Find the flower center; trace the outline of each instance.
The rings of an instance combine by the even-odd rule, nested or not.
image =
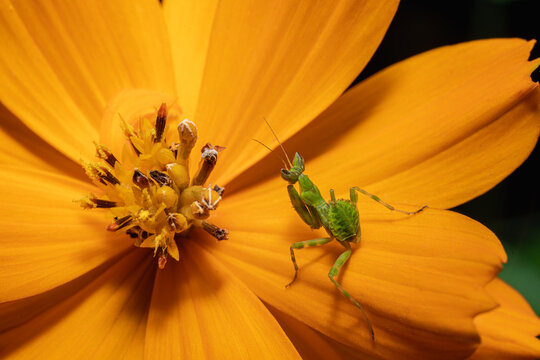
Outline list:
[[[186,118],[178,126],[179,142],[168,144],[165,137],[167,133],[167,105],[163,103],[155,116],[155,125],[148,116],[140,118],[137,129],[123,120],[122,128],[131,148],[123,158],[121,163],[106,145],[96,144],[96,155],[102,162],[82,162],[87,175],[103,190],[104,194],[101,198],[91,194],[79,201],[83,208],[108,208],[114,218],[113,222],[106,227],[108,231],[124,231],[135,240],[134,246],[154,249],[154,256],[158,256],[158,267],[164,269],[168,255],[179,261],[179,253],[176,241],[186,236],[193,226],[200,227],[219,240],[228,239],[228,231],[207,221],[211,211],[215,211],[222,198],[224,187],[204,185],[217,162],[218,153],[225,148],[207,143],[202,149],[199,167],[192,179],[189,174],[189,156],[197,140],[197,126]]]

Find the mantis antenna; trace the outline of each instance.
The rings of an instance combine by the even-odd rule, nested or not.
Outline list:
[[[267,125],[280,146],[286,158],[289,165],[289,168],[292,168],[292,164],[283,146],[279,140],[277,136],[267,120],[266,119],[264,116],[263,119]]]
[[[283,164],[286,169],[287,167],[287,163],[280,157],[275,153],[274,153],[272,149],[267,146],[267,145],[256,139],[252,138],[251,140],[252,140],[258,143],[263,146],[267,149],[268,149],[270,153],[274,154]]]

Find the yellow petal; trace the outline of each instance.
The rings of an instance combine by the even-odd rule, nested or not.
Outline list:
[[[42,171],[13,167],[2,165],[0,169],[0,196],[2,203],[0,210],[0,241],[1,245],[0,260],[0,302],[10,301],[38,294],[65,283],[87,272],[132,246],[130,239],[123,234],[107,232],[106,227],[108,220],[103,212],[82,210],[73,200],[80,199],[81,195],[97,190],[87,184],[67,177]]]
[[[228,165],[217,167],[215,176],[221,182],[225,182],[259,160],[267,151],[249,140],[253,137],[268,143],[274,141],[263,120],[265,116],[281,137],[286,138],[294,134],[335,100],[355,78],[369,60],[382,38],[397,8],[398,1],[357,0],[312,2],[282,1],[244,1],[218,2],[213,0],[191,2],[170,0],[165,2],[165,15],[170,34],[180,104],[190,118],[199,124],[201,144],[208,142],[228,147],[221,163]]]
[[[174,83],[167,36],[159,3],[151,0],[133,2],[128,0],[107,2],[90,1],[61,3],[53,1],[26,2],[2,0],[0,4],[0,50],[3,55],[0,61],[0,101],[36,133],[71,158],[77,160],[83,155],[92,155],[94,151],[91,140],[96,140],[103,110],[108,99],[125,87],[143,87],[157,90],[174,92]]]
[[[77,178],[85,179],[84,172],[80,166],[60,153],[35,134],[9,112],[4,106],[0,104],[0,164],[15,164],[19,166],[30,166],[49,171],[59,171]]]
[[[494,186],[521,164],[534,147],[540,128],[540,96],[537,85],[531,81],[530,74],[539,61],[527,62],[533,43],[517,39],[497,39],[478,41],[440,48],[414,57],[397,64],[366,80],[348,92],[311,124],[284,146],[291,152],[298,151],[306,159],[306,172],[315,182],[328,184],[344,194],[350,186],[359,186],[395,204],[427,205],[446,208],[456,206],[481,194]],[[251,173],[263,178],[277,173],[278,169],[267,169],[262,164]],[[256,181],[255,176],[245,175],[243,183]]]
[[[186,358],[199,359],[215,359],[219,358],[232,359],[282,359],[299,358],[294,348],[276,321],[260,301],[238,280],[207,252],[198,247],[192,241],[186,241],[179,262],[169,262],[164,270],[158,272],[155,284],[147,326],[145,352],[147,358],[180,359]]]
[[[139,347],[139,359],[142,354],[141,348],[143,344],[138,336],[146,318],[151,295],[154,265],[145,251],[135,250],[117,263],[91,283],[73,296],[57,304],[30,321],[5,333],[0,336],[0,356],[14,359],[47,357],[48,359],[69,358],[120,359]]]
[[[540,332],[540,320],[523,297],[516,291],[497,277],[486,286],[486,290],[499,302],[500,307],[492,311],[477,316],[475,322],[481,335],[482,344],[470,359],[536,359],[540,358],[540,340],[536,339]]]
[[[1,303],[0,306],[0,333],[18,326],[27,322],[35,317],[47,309],[57,304],[67,298],[75,294],[101,275],[115,263],[119,260],[119,256],[109,260],[90,271],[62,285],[36,295],[22,299]]]
[[[286,314],[268,305],[267,306],[279,323],[302,357],[304,359],[316,360],[337,359],[360,360],[368,360],[373,358],[355,349],[350,348],[331,339],[294,318],[294,317]]]
[[[491,309],[496,305],[482,288],[501,268],[500,262],[506,260],[504,251],[498,240],[489,230],[473,220],[453,212],[429,209],[415,216],[395,214],[370,199],[359,198],[359,210],[363,237],[339,278],[345,289],[363,305],[374,326],[377,346],[372,343],[366,323],[361,314],[329,281],[327,275],[336,258],[345,250],[335,242],[321,247],[296,251],[296,258],[300,267],[299,277],[296,283],[286,290],[285,285],[292,279],[293,271],[288,248],[292,243],[327,236],[323,231],[312,231],[302,223],[290,205],[282,179],[274,179],[263,184],[235,194],[222,203],[220,209],[213,217],[213,222],[230,230],[229,241],[218,243],[209,238],[204,244],[264,301],[330,337],[349,346],[367,351],[370,355],[391,358],[399,354],[427,358],[452,358],[471,354],[479,340],[472,318],[479,313]],[[327,193],[329,187],[323,186],[320,191]]]

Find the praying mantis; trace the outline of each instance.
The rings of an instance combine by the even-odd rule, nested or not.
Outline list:
[[[372,324],[361,304],[348,293],[336,280],[340,270],[349,259],[352,253],[351,243],[358,244],[361,239],[361,234],[358,209],[357,208],[358,193],[362,194],[381,204],[390,210],[408,215],[415,215],[424,210],[427,206],[422,207],[412,212],[400,210],[385,202],[378,197],[358,187],[351,187],[349,199],[336,199],[333,188],[330,192],[330,201],[328,202],[323,198],[317,186],[304,173],[305,167],[304,160],[299,153],[295,154],[292,164],[273,130],[267,122],[269,127],[284,153],[289,166],[281,169],[281,177],[288,182],[287,189],[289,197],[294,209],[303,221],[313,229],[318,229],[322,226],[329,236],[305,241],[296,242],[290,245],[290,253],[295,272],[292,281],[286,285],[288,289],[297,279],[299,270],[295,257],[294,250],[325,245],[335,239],[346,249],[337,259],[328,274],[330,280],[344,296],[360,309],[368,325],[372,341],[375,341],[375,335]],[[297,182],[299,186],[300,194],[294,187]]]

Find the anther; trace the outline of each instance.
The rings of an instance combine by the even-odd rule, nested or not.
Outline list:
[[[105,185],[108,183],[115,185],[120,183],[118,179],[104,166],[99,163],[83,162],[83,167],[87,175],[93,180],[98,181]]]
[[[192,181],[192,185],[201,185],[205,183],[216,164],[219,152],[224,150],[226,147],[218,146],[214,146],[208,143],[201,149],[201,159],[199,164],[199,168]]]
[[[140,170],[136,169],[135,168],[132,180],[134,184],[138,186],[141,189],[149,188],[151,184],[151,183],[147,176],[143,174]]]
[[[157,182],[160,186],[169,186],[173,183],[169,177],[166,173],[156,170],[151,170],[149,173],[151,178]]]
[[[101,208],[112,208],[117,206],[117,203],[113,201],[106,200],[94,198],[91,198],[90,201],[92,201],[96,206],[94,207]]]
[[[122,120],[120,124],[125,136],[129,141],[131,145],[137,156],[139,156],[141,153],[134,144],[132,139],[136,137],[137,137],[137,133],[136,133],[131,125],[126,122],[127,121]]]
[[[114,168],[115,165],[118,161],[111,151],[107,146],[94,142],[96,149],[96,156],[100,159],[105,160],[110,166]]]
[[[107,168],[103,167],[100,168],[100,169],[102,173],[102,179],[107,182],[108,182],[113,185],[121,184],[120,183],[120,182]]]
[[[127,216],[120,218],[115,218],[115,221],[107,226],[107,230],[113,232],[121,229],[129,225],[132,221],[132,217],[131,215],[127,215]]]
[[[155,128],[155,136],[154,143],[159,143],[161,140],[164,131],[167,118],[167,107],[166,103],[162,103],[158,111],[156,119]]]
[[[225,229],[220,228],[213,224],[206,221],[202,221],[202,225],[203,229],[218,240],[220,241],[223,240],[227,240],[228,238],[229,231]]]
[[[225,188],[226,187],[221,187],[217,185],[215,185],[213,189],[217,194],[218,192],[218,195],[222,196],[224,194]]]

